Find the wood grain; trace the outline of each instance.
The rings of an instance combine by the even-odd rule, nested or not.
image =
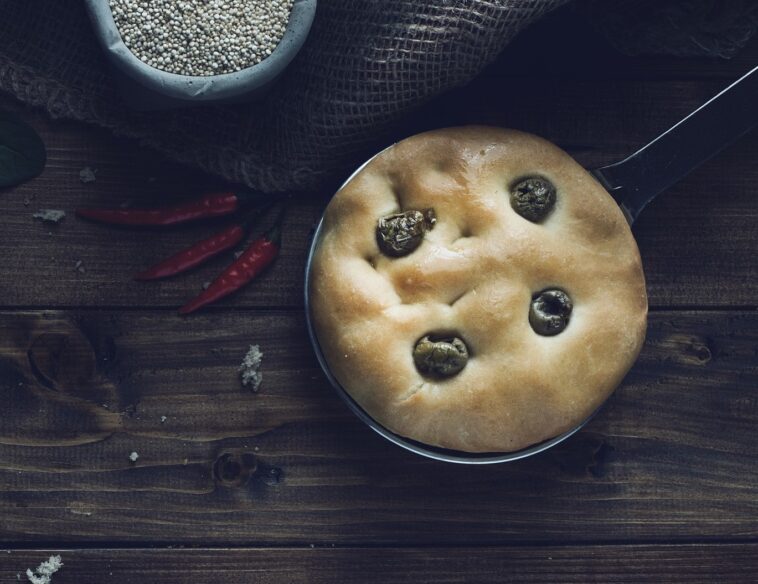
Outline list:
[[[406,584],[499,583],[631,584],[654,583],[708,584],[719,583],[749,584],[756,582],[758,544],[733,544],[729,545],[589,546],[527,548],[444,548],[408,549],[398,548],[212,549],[139,549],[0,551],[0,581],[13,582],[29,568],[34,568],[53,554],[60,554],[64,565],[53,578],[54,584],[135,584],[148,582],[152,584],[216,584],[223,582],[266,584],[340,584],[349,582]]]
[[[638,364],[598,416],[584,430],[559,447],[529,460],[486,468],[458,467],[419,459],[385,442],[352,416],[324,380],[307,343],[302,313],[302,277],[309,234],[341,176],[318,192],[297,194],[290,206],[282,258],[259,282],[205,314],[182,320],[171,312],[217,273],[227,260],[219,259],[189,276],[151,285],[130,282],[130,274],[213,231],[214,224],[159,233],[112,231],[71,217],[77,205],[167,204],[226,184],[93,127],[49,118],[2,96],[0,108],[17,110],[43,134],[50,158],[42,177],[0,196],[0,401],[0,542],[15,548],[87,547],[62,551],[65,564],[54,583],[366,582],[683,582],[758,582],[758,444],[754,436],[758,415],[758,221],[758,134],[746,136],[653,203],[634,227],[645,265],[653,313],[646,345]],[[568,6],[528,30],[475,82],[432,101],[398,125],[395,139],[420,130],[467,123],[488,123],[526,129],[556,142],[589,168],[627,156],[756,64],[758,37],[733,60],[622,56],[598,37],[580,11]],[[11,582],[55,551],[0,549],[0,582]],[[264,353],[264,383],[258,395],[241,388],[236,368],[250,343],[259,343]],[[70,214],[58,227],[35,222],[30,215],[39,208],[62,208]],[[96,183],[80,184],[77,172],[86,165],[98,170]],[[143,549],[187,544],[235,549]],[[385,144],[355,154],[354,165]]]
[[[133,273],[217,230],[220,223],[158,233],[112,229],[78,220],[71,214],[78,205],[117,205],[124,200],[140,206],[173,201],[221,184],[211,178],[167,163],[125,141],[92,128],[47,122],[38,114],[27,115],[41,131],[50,147],[50,161],[44,175],[28,184],[0,195],[0,211],[4,236],[0,241],[0,306],[9,307],[178,307],[194,295],[230,261],[222,257],[186,276],[157,283],[132,282]],[[758,133],[748,136],[705,165],[650,206],[635,227],[648,278],[651,306],[663,308],[673,306],[753,306],[758,304],[758,256],[755,245],[758,235],[758,170],[755,154],[758,150]],[[710,82],[622,82],[600,86],[587,82],[566,82],[555,88],[547,81],[532,94],[513,93],[502,79],[484,79],[466,91],[468,107],[461,108],[454,94],[431,106],[417,120],[418,129],[448,124],[483,122],[528,129],[565,145],[585,164],[596,165],[628,154],[714,93],[721,84]],[[327,192],[308,198],[302,195],[292,207],[286,225],[282,257],[260,281],[220,305],[228,308],[302,306],[303,273],[309,235],[328,197]],[[70,214],[60,225],[48,226],[31,218],[37,208],[61,208]],[[78,170],[87,165],[98,169],[97,183],[84,185],[78,179]]]
[[[476,545],[508,543],[605,542],[659,540],[684,541],[758,537],[758,450],[754,436],[758,415],[758,314],[754,312],[663,312],[652,315],[647,343],[637,366],[601,413],[580,433],[560,447],[525,461],[485,468],[470,468],[421,460],[384,441],[360,423],[329,389],[307,345],[302,316],[293,312],[223,313],[184,320],[161,311],[0,312],[0,395],[5,413],[0,418],[0,535],[2,541],[214,543],[218,545],[305,544]],[[259,343],[264,354],[263,385],[258,395],[241,388],[236,368],[250,343]],[[133,450],[140,455],[135,464],[128,459]]]

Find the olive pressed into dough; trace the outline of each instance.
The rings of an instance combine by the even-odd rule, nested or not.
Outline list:
[[[436,222],[436,215],[432,208],[421,211],[411,210],[383,217],[378,220],[376,230],[377,243],[381,251],[386,255],[392,257],[400,257],[412,253],[421,243],[426,232],[432,228]]]
[[[559,289],[547,289],[533,296],[529,313],[529,322],[536,333],[543,336],[555,336],[564,330],[568,324],[573,307],[573,303],[567,293]]]
[[[469,357],[468,348],[462,339],[456,336],[436,335],[425,335],[416,344],[413,351],[414,364],[422,375],[440,378],[450,377],[457,374],[465,367]]]
[[[556,202],[556,188],[548,179],[538,176],[532,176],[520,180],[511,186],[510,193],[510,199],[512,207],[519,215],[532,222],[540,222],[549,214]]]

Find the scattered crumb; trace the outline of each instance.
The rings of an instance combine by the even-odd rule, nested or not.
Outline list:
[[[31,569],[26,570],[26,575],[29,581],[33,584],[50,584],[52,575],[56,573],[63,565],[60,554],[56,556],[52,556],[47,560],[41,563],[33,573]]]
[[[85,273],[86,270],[83,266],[83,261],[81,260],[77,260],[75,264],[74,269],[80,273]]]
[[[139,454],[135,451],[134,451],[129,455],[129,459],[133,462],[135,462],[138,460],[139,456]]]
[[[79,177],[81,182],[86,184],[87,183],[92,183],[96,181],[96,176],[97,170],[88,166],[81,169],[79,173]]]
[[[210,287],[211,283],[210,281],[207,281],[202,284],[202,288],[203,290],[207,290]]]
[[[160,418],[161,423],[165,423],[167,419],[167,416],[163,415]]]
[[[44,222],[59,223],[66,215],[65,211],[56,209],[41,209],[33,214],[33,218],[39,219]]]
[[[260,450],[258,446],[255,446],[254,449],[255,452],[259,452],[259,450]]]
[[[77,515],[88,516],[86,517],[92,516],[93,513],[91,511],[87,511],[81,510],[77,508],[70,508],[69,510],[72,514]]]
[[[241,381],[243,386],[252,386],[252,391],[257,392],[262,381],[262,374],[259,370],[262,360],[263,354],[260,350],[259,345],[251,345],[239,368],[241,375]]]
[[[309,544],[310,549],[311,548],[315,548],[315,544],[311,544],[313,543]]]
[[[23,205],[26,207],[28,207],[31,203],[31,199],[30,201],[29,197],[25,197],[23,201]]]
[[[239,250],[239,251],[234,252],[234,255],[233,253],[235,259],[238,259],[244,252],[243,250]]]
[[[187,459],[186,457],[183,461],[183,465],[186,466],[188,465],[189,461],[188,457]]]

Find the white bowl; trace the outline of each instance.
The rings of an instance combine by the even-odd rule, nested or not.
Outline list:
[[[125,101],[139,110],[164,109],[204,104],[248,101],[263,94],[283,72],[304,44],[315,16],[317,0],[295,0],[288,24],[282,39],[270,56],[257,64],[236,72],[210,76],[189,76],[165,72],[140,61],[124,44],[115,22],[107,0],[84,0],[98,39],[113,67],[116,79],[120,86]]]

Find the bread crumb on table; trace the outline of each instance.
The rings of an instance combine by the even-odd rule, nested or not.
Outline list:
[[[262,374],[259,370],[262,360],[263,354],[260,350],[259,345],[251,345],[239,368],[241,375],[241,381],[243,386],[251,386],[252,391],[257,392],[262,381]]]
[[[86,166],[79,171],[79,178],[82,183],[92,183],[96,181],[96,176],[97,170],[90,167]]]
[[[133,462],[135,462],[138,460],[139,456],[139,454],[135,451],[134,451],[129,455],[129,459]]]
[[[59,223],[66,215],[65,211],[57,209],[41,209],[33,214],[33,218],[39,219],[44,222]]]
[[[41,563],[33,573],[31,569],[27,569],[26,574],[29,581],[33,584],[50,584],[53,573],[54,575],[63,565],[63,563],[60,555],[52,556],[47,560]]]

